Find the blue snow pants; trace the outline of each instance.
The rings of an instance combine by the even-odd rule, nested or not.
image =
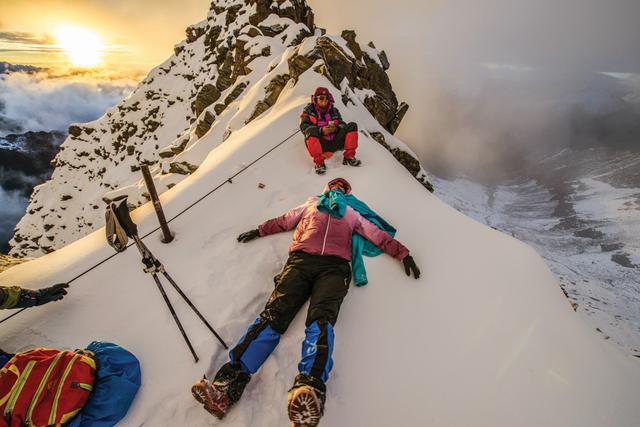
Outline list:
[[[274,278],[275,287],[264,309],[230,352],[230,363],[240,366],[245,373],[255,373],[271,354],[298,311],[306,301],[310,300],[306,320],[305,338],[303,342],[301,360],[298,367],[300,372],[326,382],[333,365],[334,328],[341,304],[348,291],[351,278],[351,269],[348,261],[338,257],[309,254],[299,251],[291,253],[281,273]]]

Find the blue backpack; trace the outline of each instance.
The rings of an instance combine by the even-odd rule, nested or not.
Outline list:
[[[94,389],[86,405],[79,414],[70,421],[66,426],[73,427],[111,427],[124,418],[141,384],[141,373],[139,361],[134,355],[117,345],[107,342],[97,342],[93,341],[86,349],[94,353],[97,365]]]

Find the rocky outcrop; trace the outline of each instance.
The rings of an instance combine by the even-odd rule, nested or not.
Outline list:
[[[354,90],[372,91],[372,95],[364,98],[364,104],[377,121],[391,133],[395,132],[408,108],[406,103],[399,104],[392,87],[386,71],[388,65],[384,51],[372,58],[370,52],[376,50],[372,43],[368,46],[372,49],[363,50],[357,42],[355,32],[351,31],[344,31],[341,36],[346,42],[349,52],[344,51],[341,46],[329,37],[319,37],[313,49],[303,55],[294,55],[288,59],[291,79],[297,80],[299,76],[319,61],[323,64],[317,71],[325,75],[337,88],[341,88],[344,80]]]
[[[221,94],[220,90],[215,86],[211,84],[205,84],[200,90],[197,95],[195,100],[192,104],[192,109],[196,115],[194,116],[199,116],[205,109],[207,107],[212,104],[220,98]]]
[[[433,192],[434,190],[433,186],[423,174],[422,176],[422,168],[418,159],[407,152],[396,147],[393,148],[387,143],[383,134],[379,132],[370,132],[370,136],[389,151],[428,191]]]

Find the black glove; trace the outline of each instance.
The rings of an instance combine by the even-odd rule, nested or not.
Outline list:
[[[237,237],[238,242],[246,243],[259,237],[260,237],[260,234],[258,229],[255,229],[248,231],[241,234]]]
[[[412,257],[413,256],[407,255],[402,261],[404,266],[406,275],[410,277],[411,273],[412,271],[414,276],[417,280],[420,276],[420,271]]]
[[[44,288],[38,290],[22,289],[20,295],[19,301],[15,306],[15,308],[24,308],[42,305],[54,301],[62,299],[67,293],[68,283],[59,283],[50,287]]]

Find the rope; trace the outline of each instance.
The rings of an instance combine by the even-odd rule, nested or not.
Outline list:
[[[245,171],[250,167],[262,159],[289,140],[297,134],[301,130],[296,130],[296,131],[273,147],[237,172],[220,184],[192,203],[168,220],[167,223],[171,222],[189,210],[222,187],[227,184],[231,184],[233,179]],[[121,252],[116,252],[88,269],[79,274],[67,282],[69,284],[103,264],[118,255]],[[18,311],[0,320],[0,324],[17,315],[28,308],[23,308]],[[159,226],[142,236],[141,239],[145,238],[159,230],[161,227]],[[128,248],[136,243],[130,243],[127,247]]]

